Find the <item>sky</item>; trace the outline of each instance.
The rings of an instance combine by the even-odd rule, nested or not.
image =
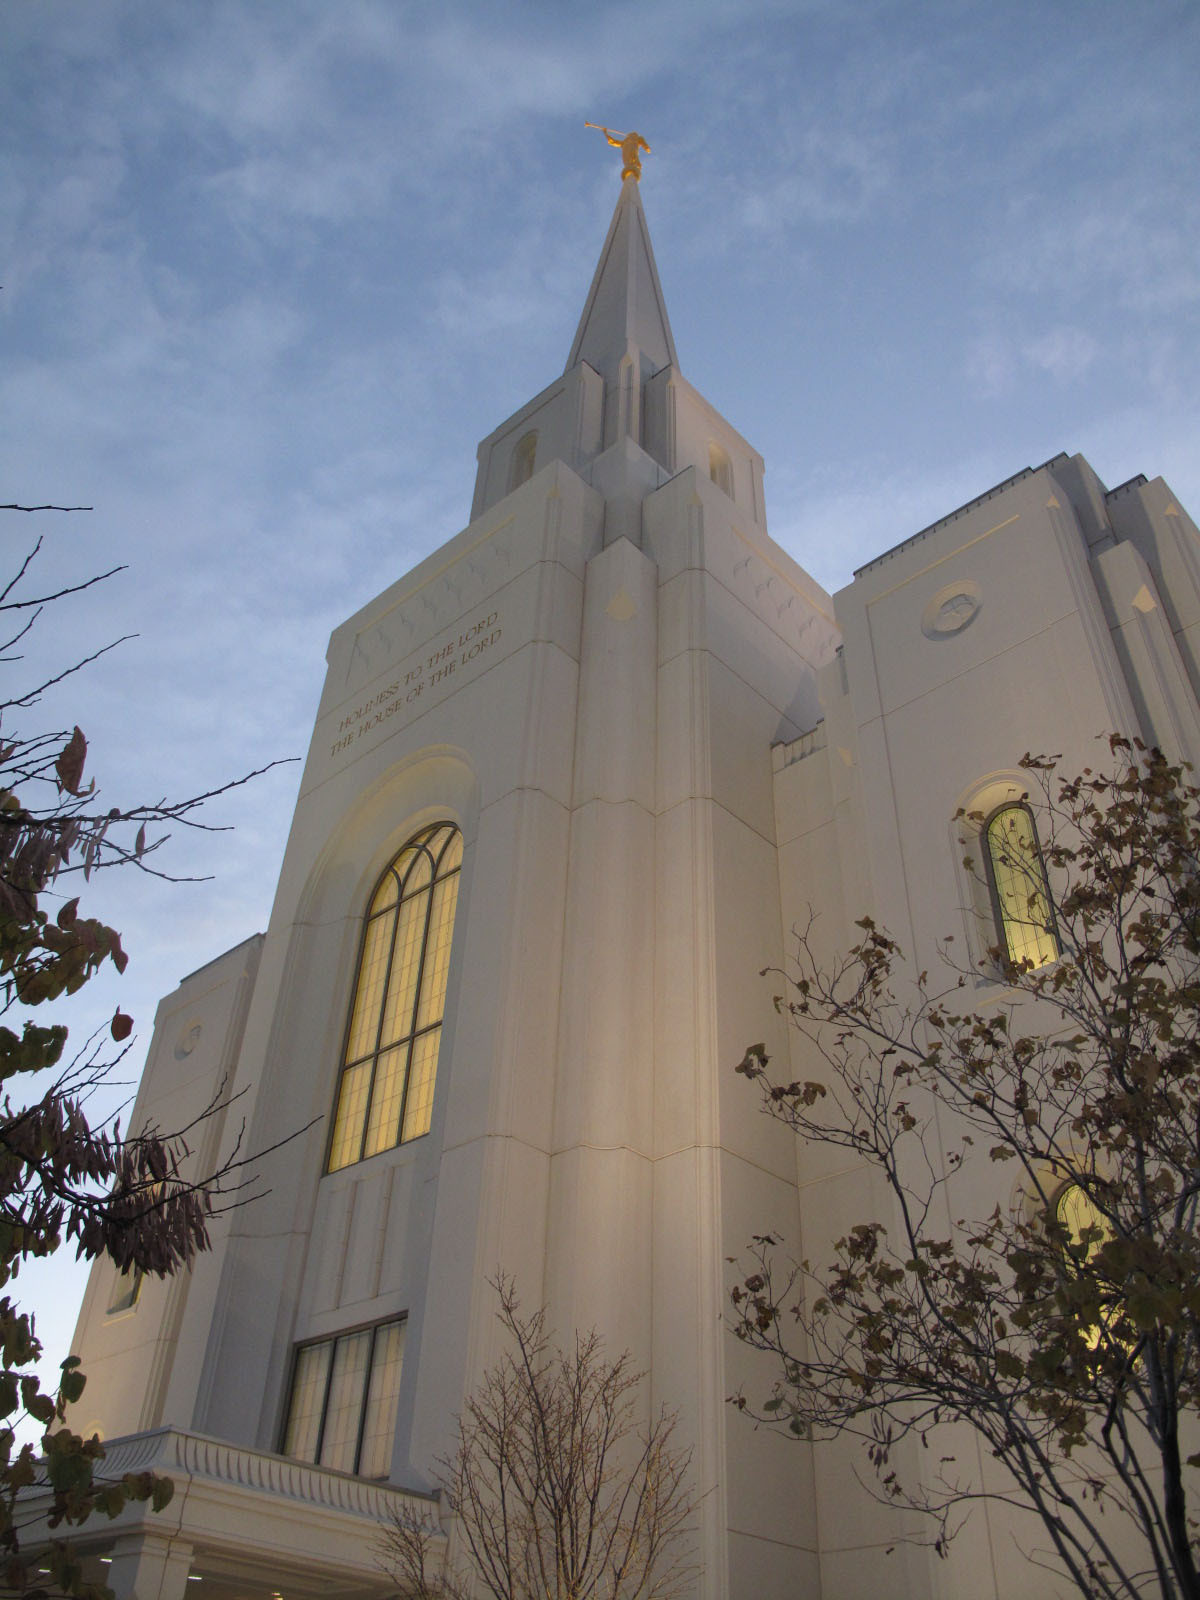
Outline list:
[[[5,682],[25,687],[121,636],[134,635],[3,732],[82,727],[106,804],[190,795],[307,748],[331,628],[466,525],[478,442],[562,371],[619,188],[619,159],[585,120],[646,136],[642,195],[683,372],[765,457],[768,522],[775,538],[832,593],[863,563],[1011,475],[1062,450],[1083,453],[1106,484],[1160,474],[1200,519],[1200,7],[1195,0],[640,0],[636,3],[449,0],[1,0],[0,17],[0,502],[92,506],[88,513],[0,514],[8,577],[40,536],[28,595],[123,565],[107,583],[47,608]],[[219,834],[176,833],[153,860],[184,883],[124,871],[85,885],[84,908],[121,928],[131,965],[82,991],[69,1016],[77,1039],[122,1005],[138,1029],[107,1110],[132,1093],[159,998],[193,969],[266,925],[299,778],[286,764],[210,807]],[[19,1282],[54,1365],[67,1353],[85,1273],[66,1250]]]

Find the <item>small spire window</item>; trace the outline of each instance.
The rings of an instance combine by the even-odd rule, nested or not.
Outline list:
[[[729,498],[733,499],[733,474],[731,459],[721,446],[714,442],[709,444],[708,451],[709,473],[711,479]]]
[[[537,430],[530,430],[519,440],[513,451],[510,479],[510,491],[519,487],[533,477],[535,467],[538,437]]]

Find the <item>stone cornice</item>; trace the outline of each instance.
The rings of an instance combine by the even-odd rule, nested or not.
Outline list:
[[[234,1486],[370,1519],[375,1522],[383,1521],[405,1502],[416,1501],[416,1509],[429,1510],[431,1500],[388,1485],[336,1472],[273,1453],[251,1449],[170,1426],[106,1442],[105,1477],[118,1478],[129,1472],[153,1471],[173,1478],[178,1496],[184,1477],[195,1485]]]
[[[78,1529],[59,1528],[54,1537],[66,1536],[81,1549],[102,1550],[130,1534],[182,1540],[194,1549],[200,1566],[209,1553],[225,1567],[245,1559],[259,1565],[265,1560],[281,1575],[287,1567],[310,1573],[328,1569],[367,1583],[380,1582],[378,1533],[396,1515],[436,1521],[435,1502],[429,1497],[169,1426],[107,1442],[102,1470],[105,1478],[150,1471],[169,1477],[176,1487],[171,1503],[159,1514],[143,1503],[129,1504],[115,1520],[94,1516]],[[37,1516],[48,1495],[35,1491],[22,1498],[25,1546],[38,1544]]]

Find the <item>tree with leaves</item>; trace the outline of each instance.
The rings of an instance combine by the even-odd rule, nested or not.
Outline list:
[[[68,1057],[66,1027],[41,1020],[42,1009],[79,990],[108,963],[123,972],[127,959],[116,930],[83,914],[66,884],[122,863],[164,876],[152,858],[166,838],[156,824],[208,827],[196,814],[204,802],[233,785],[182,801],[106,808],[85,776],[87,742],[80,728],[31,732],[25,722],[48,689],[96,657],[91,655],[27,689],[0,694],[0,1140],[0,1292],[0,1385],[0,1588],[31,1600],[54,1594],[102,1600],[110,1591],[87,1580],[67,1541],[40,1542],[34,1560],[22,1548],[22,1494],[38,1489],[41,1517],[48,1492],[50,1529],[78,1524],[95,1513],[115,1516],[131,1500],[148,1500],[159,1510],[171,1499],[170,1481],[147,1473],[105,1478],[101,1441],[83,1439],[66,1424],[67,1409],[83,1392],[84,1377],[75,1358],[66,1360],[56,1393],[43,1392],[34,1367],[42,1351],[31,1316],[11,1296],[22,1261],[49,1255],[67,1242],[87,1261],[105,1255],[124,1271],[166,1276],[184,1269],[208,1244],[207,1225],[215,1207],[247,1198],[246,1166],[236,1151],[220,1171],[201,1175],[188,1171],[188,1129],[167,1135],[152,1126],[123,1134],[119,1122],[91,1125],[86,1103],[118,1061],[100,1034]],[[0,613],[12,624],[0,658],[6,664],[48,606],[111,576],[115,571],[38,596],[24,591],[40,540],[0,593]],[[122,1047],[133,1021],[118,1009],[103,1034]],[[40,1450],[17,1442],[17,1429],[27,1417],[42,1429]]]
[[[813,1077],[778,1076],[761,1045],[750,1047],[738,1069],[761,1088],[765,1109],[806,1140],[842,1148],[880,1178],[886,1213],[853,1226],[823,1263],[788,1261],[774,1238],[760,1237],[732,1298],[738,1336],[775,1359],[773,1392],[763,1402],[735,1396],[736,1405],[801,1437],[851,1436],[865,1443],[877,1492],[887,1501],[929,1514],[940,1553],[975,1499],[996,1498],[1033,1520],[1044,1536],[1030,1554],[1068,1573],[1083,1596],[1198,1600],[1194,1480],[1200,1459],[1200,795],[1189,771],[1121,738],[1110,739],[1115,770],[1062,777],[1055,758],[1025,757],[1045,866],[1024,842],[1001,852],[999,870],[1024,882],[1018,913],[1049,940],[1039,964],[996,946],[985,959],[998,1003],[972,1009],[975,974],[951,969],[944,984],[910,972],[895,941],[866,918],[858,944],[832,966],[818,961],[807,929],[777,1005],[806,1039]],[[983,1477],[935,1443],[941,1424],[974,1430],[990,1463]],[[963,817],[964,834],[977,840],[984,818]]]
[[[673,1444],[677,1415],[663,1408],[641,1427],[639,1397],[646,1375],[635,1370],[628,1352],[610,1360],[597,1333],[578,1335],[570,1352],[551,1345],[544,1310],[523,1317],[511,1279],[494,1280],[500,1303],[498,1316],[510,1346],[469,1399],[458,1422],[458,1444],[453,1456],[441,1463],[446,1500],[457,1523],[472,1576],[494,1600],[664,1600],[681,1592],[691,1574],[685,1559],[687,1529],[695,1506],[690,1487],[690,1452]],[[477,1589],[440,1559],[434,1548],[440,1541],[436,1523],[403,1516],[386,1529],[382,1562],[405,1600],[467,1600]]]

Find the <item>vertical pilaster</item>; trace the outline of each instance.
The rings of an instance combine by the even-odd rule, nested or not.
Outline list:
[[[549,1227],[548,1296],[561,1335],[595,1326],[604,1330],[615,1353],[628,1346],[640,1363],[648,1358],[651,1296],[651,1162],[654,893],[654,773],[656,622],[656,568],[629,540],[620,539],[591,560],[586,573],[559,1029]]]
[[[171,1536],[140,1532],[119,1539],[113,1549],[113,1558],[107,1572],[107,1582],[117,1600],[187,1600],[193,1551],[189,1544]]]

